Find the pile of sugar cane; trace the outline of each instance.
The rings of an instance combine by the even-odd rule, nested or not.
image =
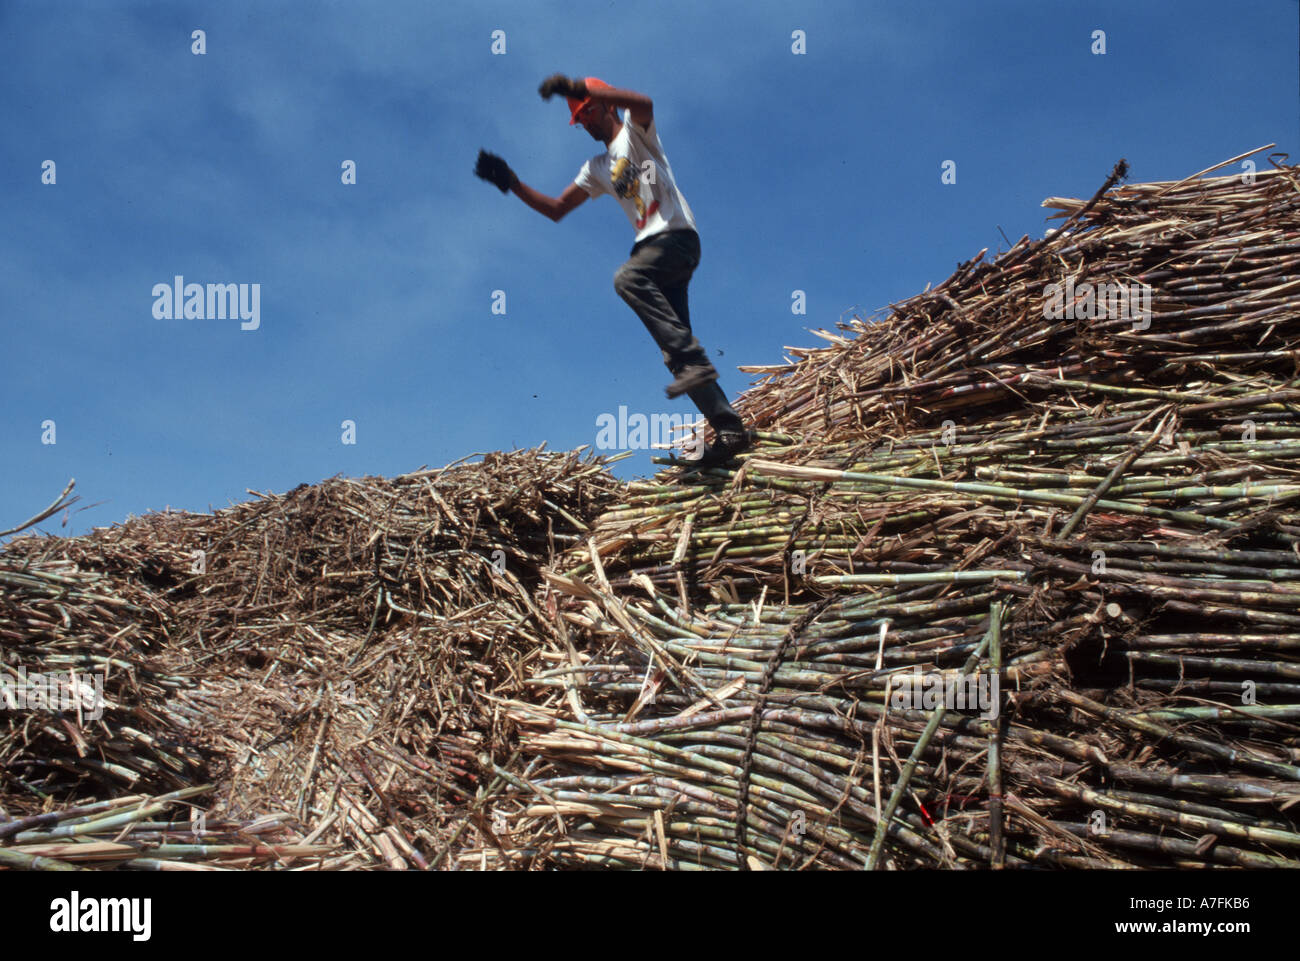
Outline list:
[[[1300,865],[1300,309],[1300,172],[1295,168],[1118,187],[1122,164],[1092,201],[1047,200],[1068,217],[1062,228],[983,263],[983,252],[945,281],[873,322],[856,321],[783,368],[747,368],[765,378],[741,403],[762,440],[739,467],[634,484],[547,582],[569,598],[559,609],[582,654],[534,675],[529,686],[565,697],[542,707],[535,695],[510,705],[539,768],[492,803],[511,848],[482,851],[492,864],[700,868]],[[1096,293],[1120,288],[1130,309],[1098,316]]]
[[[480,462],[386,478],[335,479],[206,514],[155,513],[78,538],[21,537],[0,550],[0,678],[14,695],[44,688],[32,679],[59,677],[86,690],[98,675],[101,696],[17,706],[0,714],[0,864],[54,869],[82,863],[165,869],[186,866],[420,866],[458,853],[472,799],[493,756],[506,760],[514,749],[513,727],[493,700],[523,693],[523,678],[544,650],[561,645],[547,616],[532,600],[540,569],[581,536],[617,484],[598,459],[538,450],[486,455]]]

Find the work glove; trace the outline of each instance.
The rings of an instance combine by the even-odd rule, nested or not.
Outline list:
[[[567,97],[584,98],[589,94],[584,80],[576,78],[571,79],[562,74],[556,73],[545,79],[539,87],[539,93],[543,98],[548,100],[554,95],[559,94]]]
[[[518,182],[518,178],[502,158],[494,154],[480,150],[474,172],[476,176],[492,183],[500,189],[502,193],[506,193]]]

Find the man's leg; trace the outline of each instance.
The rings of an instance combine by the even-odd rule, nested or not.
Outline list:
[[[686,392],[716,432],[743,430],[743,424],[716,382],[717,373],[705,351],[691,332],[687,289],[690,279],[699,261],[699,237],[689,234],[672,234],[654,237],[639,246],[615,276],[615,289],[638,315],[661,349],[665,364],[675,377],[687,366],[709,371],[714,379],[689,388]]]
[[[629,260],[615,273],[614,288],[639,317],[663,353],[666,366],[675,374],[688,365],[712,368],[706,352],[693,335],[687,318],[679,316],[678,307],[685,309],[685,289],[698,261],[698,241],[692,244],[684,242],[680,235],[658,235],[637,246]]]
[[[696,406],[716,433],[720,435],[723,431],[736,432],[744,430],[743,421],[731,406],[719,385],[715,381],[690,389],[687,393]]]

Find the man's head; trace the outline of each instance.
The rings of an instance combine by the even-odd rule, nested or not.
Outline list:
[[[570,125],[581,124],[594,139],[608,144],[616,134],[621,124],[616,108],[608,103],[596,101],[589,97],[583,98],[567,97],[571,113]],[[584,81],[588,89],[608,89],[610,85],[594,77],[587,77]]]

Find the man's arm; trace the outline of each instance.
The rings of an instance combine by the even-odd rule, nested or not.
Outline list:
[[[538,91],[545,100],[556,94],[576,97],[580,99],[589,98],[594,101],[628,109],[632,120],[639,126],[646,129],[653,118],[653,102],[647,95],[626,89],[609,87],[589,89],[582,78],[569,78],[562,74],[554,74],[543,81]]]
[[[570,184],[558,198],[549,197],[524,184],[501,157],[481,150],[474,171],[475,175],[495,185],[504,193],[508,191],[513,192],[530,207],[557,222],[588,198],[587,192],[575,183]]]
[[[527,205],[555,222],[559,222],[567,214],[589,198],[587,192],[572,182],[557,199],[541,193],[528,186],[521,181],[517,181],[511,189]]]
[[[614,106],[628,109],[632,120],[643,129],[648,127],[653,118],[653,102],[651,98],[639,92],[618,88],[587,89],[586,96],[597,102],[604,102]]]

